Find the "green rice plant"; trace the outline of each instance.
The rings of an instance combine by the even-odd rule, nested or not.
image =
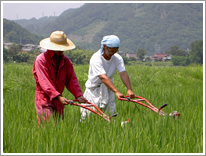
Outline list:
[[[96,115],[92,114],[87,118],[86,123],[80,123],[80,107],[69,105],[65,106],[65,115],[64,120],[52,120],[49,122],[45,122],[43,128],[38,128],[36,113],[34,102],[35,86],[35,82],[32,73],[32,65],[20,64],[3,64],[3,153],[77,153],[81,154],[88,153],[203,153],[203,66],[183,67],[165,67],[136,65],[126,66],[126,69],[130,77],[133,89],[136,95],[143,97],[150,101],[154,106],[159,107],[165,103],[169,105],[163,109],[164,112],[169,113],[175,110],[181,113],[181,119],[175,120],[168,116],[162,117],[145,107],[125,101],[124,102],[116,99],[117,117],[112,118],[110,123]],[[74,67],[83,92],[85,88],[84,84],[87,80],[89,65],[79,65]],[[119,90],[126,96],[126,88],[122,83],[118,73],[116,73],[114,79],[114,83]],[[75,99],[69,92],[65,90],[63,95],[69,99]],[[130,119],[125,127],[121,127],[121,122]]]

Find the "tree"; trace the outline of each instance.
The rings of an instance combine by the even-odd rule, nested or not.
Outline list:
[[[142,60],[144,59],[144,57],[147,53],[148,52],[144,49],[139,49],[136,55],[138,57]]]
[[[147,57],[146,56],[145,61],[150,61],[151,60],[150,57]]]
[[[3,60],[6,62],[10,61],[9,60],[8,50],[4,47],[3,48]]]
[[[33,50],[27,52],[27,53],[29,56],[28,60],[27,58],[27,63],[32,64],[33,64],[35,59],[40,53],[38,49]]]
[[[91,57],[93,53],[93,51],[90,51],[77,48],[78,49],[71,50],[69,51],[65,51],[64,54],[69,57],[70,60],[75,64],[88,64]]]
[[[17,55],[13,56],[13,60],[17,62],[27,62],[27,61],[29,58],[29,54],[28,54],[25,52],[19,52]]]
[[[171,46],[169,51],[166,52],[174,56],[188,56],[188,55],[187,51],[183,50],[184,49],[179,49],[178,45],[173,45],[175,46]]]
[[[203,64],[203,40],[197,40],[193,42],[192,42],[190,46],[191,52],[190,51],[191,61],[192,63],[196,63]]]
[[[11,45],[8,50],[8,57],[13,60],[14,56],[18,54],[17,53],[21,51],[20,45],[14,43],[14,44]]]
[[[130,56],[129,61],[136,61],[136,58],[135,57],[131,57]]]
[[[176,66],[185,66],[190,64],[190,61],[189,56],[184,57],[186,56],[173,56],[171,62],[172,60],[173,65]]]

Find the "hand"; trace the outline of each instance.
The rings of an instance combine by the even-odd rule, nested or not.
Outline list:
[[[66,103],[67,99],[61,96],[58,96],[57,98],[63,105],[67,104],[67,101]]]
[[[118,99],[119,98],[123,98],[125,96],[123,94],[118,91],[116,92],[115,93]]]
[[[131,99],[136,97],[135,96],[135,95],[131,89],[130,88],[127,92],[127,97],[128,95]]]
[[[84,103],[88,100],[82,96],[80,96],[76,99],[81,103]]]

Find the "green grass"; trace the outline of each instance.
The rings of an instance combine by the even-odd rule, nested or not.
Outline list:
[[[32,73],[32,65],[20,64],[4,64],[3,69],[3,152],[6,153],[203,153],[203,66],[189,67],[165,67],[136,65],[126,66],[126,68],[130,77],[135,94],[143,97],[150,101],[154,106],[159,107],[165,103],[169,105],[163,109],[164,112],[169,113],[176,110],[182,114],[181,120],[175,120],[167,116],[164,118],[144,107],[130,103],[116,100],[116,104],[118,116],[112,119],[110,124],[105,121],[96,115],[91,115],[85,124],[79,122],[80,118],[80,112],[79,107],[73,106],[65,106],[65,119],[57,122],[56,127],[54,121],[45,124],[43,128],[38,128],[34,103],[35,83]],[[75,66],[76,73],[83,91],[85,90],[84,84],[87,79],[88,65]],[[126,94],[126,90],[119,77],[117,72],[114,79],[115,86],[124,94]],[[125,121],[128,117],[133,123],[129,122],[127,126],[123,128],[121,126],[121,121]],[[69,99],[73,99],[73,97],[66,89],[63,95]]]

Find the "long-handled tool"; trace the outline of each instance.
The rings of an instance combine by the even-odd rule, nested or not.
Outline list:
[[[169,104],[165,104],[158,108],[157,108],[151,104],[148,100],[144,98],[139,96],[135,96],[135,98],[133,99],[129,98],[129,96],[125,96],[122,98],[118,98],[119,100],[124,101],[128,101],[136,103],[148,108],[156,113],[160,113],[158,114],[162,116],[168,115],[166,113],[161,110]],[[170,116],[172,116],[176,119],[178,117],[180,117],[180,113],[179,113],[175,111],[174,110],[172,115],[170,112]]]
[[[78,106],[88,110],[98,115],[102,118],[108,122],[110,122],[111,117],[110,117],[101,111],[96,105],[91,103],[87,101],[83,104],[80,104],[78,100],[67,100],[66,103],[72,105]],[[89,107],[93,107],[97,110],[95,110]],[[74,103],[77,102],[79,103]]]

